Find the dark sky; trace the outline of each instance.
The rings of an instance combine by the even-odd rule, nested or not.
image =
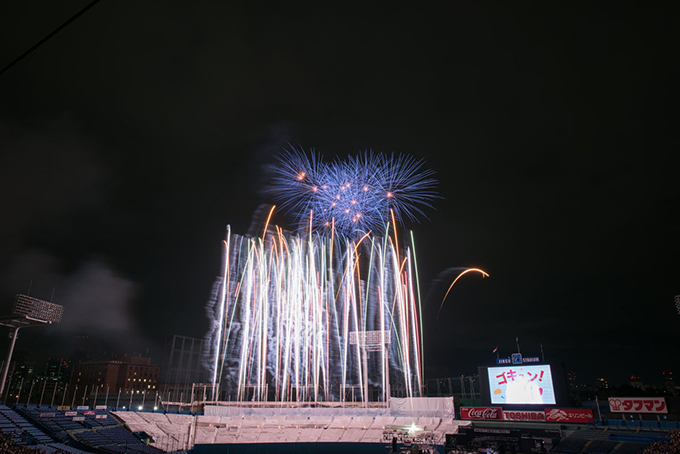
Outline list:
[[[366,5],[356,7],[275,5],[265,2],[103,1],[0,77],[0,303],[8,312],[14,293],[29,291],[66,307],[62,325],[24,331],[16,348],[32,355],[53,355],[72,348],[77,333],[90,335],[92,349],[159,353],[165,337],[178,334],[200,337],[208,330],[204,307],[220,265],[220,246],[226,224],[245,234],[259,204],[271,202],[263,191],[276,155],[289,143],[319,151],[328,159],[368,149],[411,154],[436,171],[441,198],[420,225],[413,226],[425,296],[438,273],[453,266],[478,266],[492,275],[488,280],[472,274],[456,284],[436,322],[435,316],[443,291],[435,287],[424,311],[427,377],[469,374],[494,360],[494,346],[504,357],[514,351],[517,335],[524,354],[537,355],[542,342],[547,360],[560,361],[586,381],[603,376],[616,383],[635,373],[651,383],[664,371],[679,371],[680,319],[672,298],[680,292],[677,102],[677,10],[670,3],[442,2],[443,6],[412,5],[408,10]],[[0,19],[0,66],[6,65],[90,2],[29,0],[5,4]],[[280,212],[274,221],[285,226],[289,220]]]

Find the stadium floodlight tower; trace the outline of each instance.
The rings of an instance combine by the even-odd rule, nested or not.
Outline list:
[[[0,325],[9,327],[10,331],[9,336],[11,340],[7,358],[3,366],[2,373],[2,377],[0,381],[0,397],[3,393],[11,359],[18,334],[19,329],[29,327],[55,323],[60,323],[63,313],[63,306],[62,306],[25,295],[16,294],[12,310],[11,315],[0,318]]]
[[[384,346],[391,343],[390,330],[379,330],[377,331],[354,331],[350,332],[350,344],[359,346],[363,353],[362,358],[364,363],[363,372],[364,370],[363,384],[364,388],[363,393],[364,405],[367,409],[369,400],[368,395],[368,368],[366,364],[368,360],[368,353],[382,351],[382,368],[383,390],[384,402],[389,405],[390,390],[389,385],[388,366],[389,362],[388,357],[388,351]]]

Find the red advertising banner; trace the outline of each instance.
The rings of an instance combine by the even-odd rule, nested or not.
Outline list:
[[[503,411],[503,419],[509,421],[514,421],[535,422],[539,421],[541,422],[546,421],[545,413],[542,411]]]
[[[461,418],[468,420],[502,420],[502,411],[501,407],[461,407]]]
[[[660,413],[664,414],[668,413],[665,398],[661,397],[647,398],[627,398],[609,397],[609,404],[611,412],[622,413]]]
[[[557,408],[545,409],[546,422],[557,422],[580,423],[593,423],[594,421],[592,410],[588,409],[579,409]]]
[[[83,415],[95,415],[95,411],[91,410],[87,410],[89,411],[84,411]]]

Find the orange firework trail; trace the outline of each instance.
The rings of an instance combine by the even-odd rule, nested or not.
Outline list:
[[[460,278],[464,275],[471,272],[476,272],[480,273],[484,277],[489,277],[489,274],[484,271],[480,269],[473,268],[466,269],[460,273],[458,275],[453,281],[449,287],[443,299],[437,314],[437,320],[443,307],[445,301],[448,295],[453,287]]]

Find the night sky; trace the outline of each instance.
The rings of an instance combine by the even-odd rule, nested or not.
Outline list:
[[[277,154],[290,144],[318,151],[328,160],[365,150],[411,154],[436,171],[440,198],[414,230],[423,290],[427,378],[476,373],[476,366],[493,364],[497,345],[502,356],[509,356],[519,335],[522,354],[539,356],[541,342],[547,361],[562,361],[585,382],[602,376],[617,384],[636,374],[647,382],[659,381],[662,370],[680,372],[680,319],[672,298],[680,293],[680,236],[677,115],[677,9],[668,2],[441,2],[441,6],[414,5],[409,10],[363,4],[356,7],[275,5],[265,2],[102,1],[0,77],[0,306],[8,313],[14,293],[27,293],[65,306],[62,324],[23,331],[16,351],[36,358],[69,353],[84,334],[92,353],[150,353],[159,364],[164,339],[175,334],[202,337],[208,328],[204,307],[220,265],[221,244],[227,223],[238,233],[246,233],[259,206],[273,202],[265,190]],[[83,0],[7,2],[0,17],[0,67],[6,65],[89,3]],[[434,320],[446,287],[434,279],[448,267],[482,267],[491,278],[470,274],[456,284],[438,319]],[[273,221],[285,227],[291,220],[280,211]]]

